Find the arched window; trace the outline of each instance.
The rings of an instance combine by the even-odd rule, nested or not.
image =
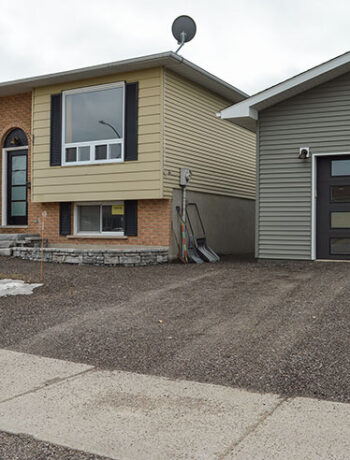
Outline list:
[[[3,147],[5,148],[9,148],[27,146],[28,144],[27,136],[23,130],[19,128],[15,128],[10,131],[5,138]]]

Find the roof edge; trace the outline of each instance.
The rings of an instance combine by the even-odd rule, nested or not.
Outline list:
[[[43,74],[32,77],[28,77],[21,79],[11,80],[3,82],[0,82],[0,88],[7,86],[13,86],[18,84],[22,84],[39,82],[44,79],[51,79],[51,78],[68,76],[87,72],[99,69],[108,69],[116,65],[122,65],[135,64],[139,62],[148,61],[156,61],[159,59],[170,57],[173,53],[170,51],[166,52],[158,53],[155,54],[131,58],[118,61],[114,61],[107,63],[90,66],[83,67],[65,71],[51,73],[47,74]]]
[[[238,124],[239,119],[246,119],[257,120],[259,111],[265,109],[314,87],[333,79],[349,71],[350,71],[350,52],[345,53],[330,60],[320,64],[284,81],[255,94],[245,100],[224,109],[217,114],[219,118],[228,120]]]
[[[42,75],[0,83],[0,96],[23,93],[39,87],[82,79],[109,74],[125,72],[158,66],[164,66],[178,73],[186,76],[211,90],[218,93],[232,102],[239,102],[249,97],[247,94],[181,56],[171,51],[170,51],[143,56],[91,66],[60,72]]]

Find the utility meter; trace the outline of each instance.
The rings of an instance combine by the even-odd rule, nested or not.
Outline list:
[[[184,186],[188,185],[188,183],[191,177],[192,173],[190,169],[188,168],[181,168],[180,173],[180,186]]]

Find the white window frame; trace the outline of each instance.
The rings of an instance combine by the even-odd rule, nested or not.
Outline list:
[[[80,202],[74,203],[74,235],[79,236],[109,236],[107,235],[114,236],[125,236],[125,231],[121,232],[103,232],[102,229],[102,211],[101,213],[102,206],[107,206],[124,204],[124,217],[125,215],[125,203],[122,199],[118,201],[106,202]],[[79,231],[79,213],[78,206],[100,206],[100,232],[94,232],[88,231],[90,232]],[[125,216],[124,219],[125,221]]]
[[[98,85],[80,88],[64,91],[62,93],[62,148],[61,152],[62,156],[62,166],[77,166],[95,164],[117,163],[124,162],[124,150],[125,128],[125,82],[117,82],[115,83]],[[121,87],[123,88],[122,114],[123,126],[122,137],[119,139],[117,138],[94,141],[67,143],[65,142],[66,126],[66,122],[65,118],[66,114],[66,95],[75,94],[109,89]],[[96,145],[107,145],[107,158],[109,155],[111,144],[121,144],[121,158],[117,159],[96,160],[92,159],[94,157]],[[86,161],[78,161],[78,147],[90,146],[90,160]],[[66,162],[66,149],[71,147],[76,148],[77,150],[77,160],[74,162]]]

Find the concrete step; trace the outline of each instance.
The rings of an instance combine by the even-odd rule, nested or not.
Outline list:
[[[27,236],[23,239],[27,242],[37,241],[41,241],[42,237],[41,239],[41,236],[37,235],[38,236]]]
[[[12,247],[16,245],[16,241],[14,240],[0,240],[0,248],[8,248]]]
[[[1,233],[0,236],[0,241],[4,240],[8,241],[10,240],[14,241],[17,240],[18,236],[17,234],[11,234]]]
[[[0,255],[12,255],[12,249],[10,248],[17,247],[36,247],[40,246],[40,235],[36,234],[8,234],[2,233],[4,234],[0,234]],[[45,248],[47,245],[47,239],[45,239],[44,244]]]
[[[39,237],[41,236],[37,234],[19,233],[0,233],[0,241],[3,240],[15,240],[13,241],[23,240],[27,237]]]
[[[42,243],[41,238],[32,239],[28,238],[23,241],[17,241],[14,246],[17,247],[24,247],[31,248],[36,247],[41,247]],[[48,245],[48,239],[46,238],[44,238],[43,245],[43,246],[45,249]]]

